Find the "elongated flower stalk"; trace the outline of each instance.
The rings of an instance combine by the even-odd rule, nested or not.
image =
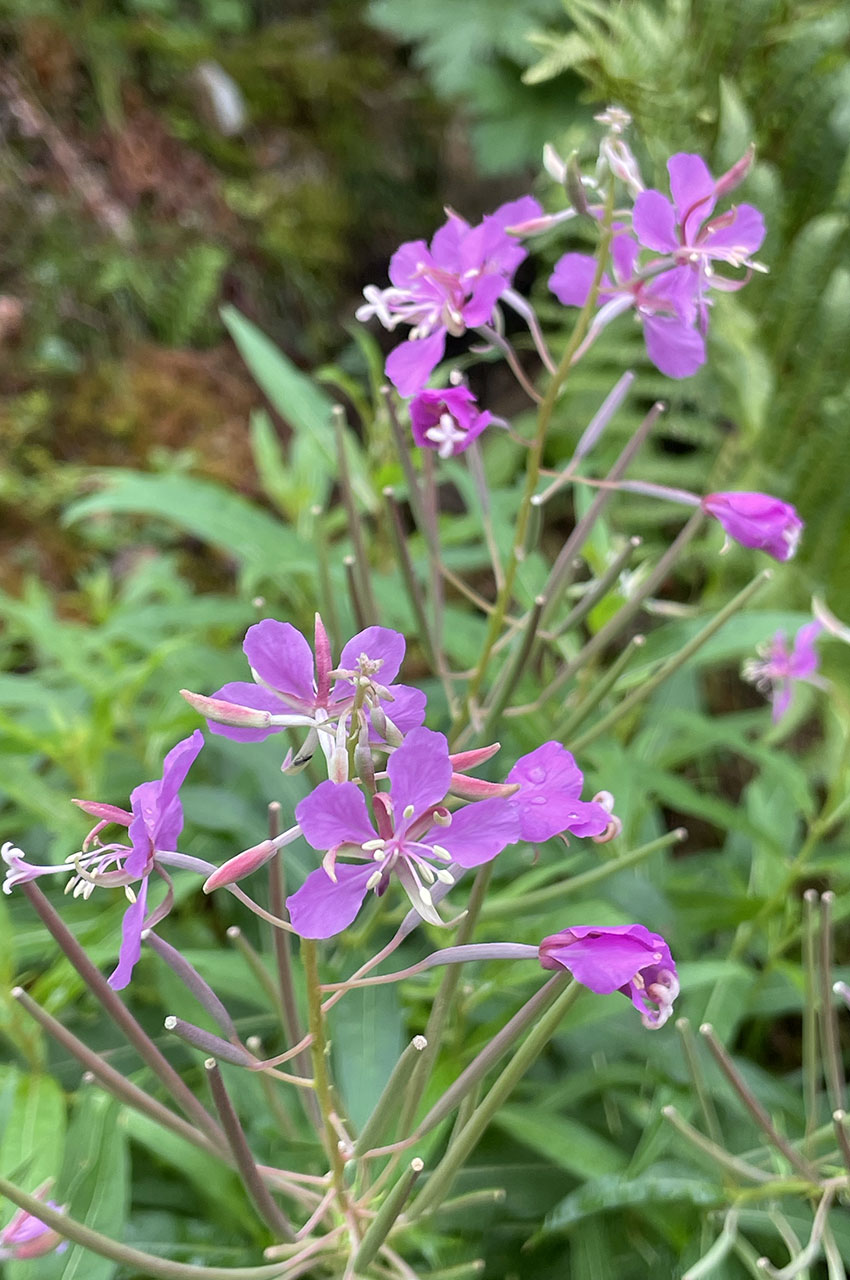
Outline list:
[[[644,671],[645,638],[683,561],[714,520],[740,546],[783,563],[794,555],[804,524],[790,504],[760,492],[699,493],[629,477],[665,409],[633,370],[620,370],[557,471],[548,466],[553,423],[570,408],[576,369],[607,328],[635,320],[657,371],[685,380],[708,360],[709,315],[717,297],[747,283],[766,232],[759,211],[727,199],[752,166],[752,152],[716,179],[699,156],[681,153],[668,160],[669,192],[647,188],[625,137],[629,117],[611,107],[593,174],[547,150],[546,167],[569,206],[549,212],[526,194],[472,224],[452,210],[432,237],[402,244],[388,265],[389,285],[369,285],[357,317],[395,334],[373,433],[399,454],[390,486],[384,465],[367,508],[353,462],[361,449],[339,407],[328,425],[337,463],[337,507],[309,513],[317,539],[318,610],[306,619],[260,618],[243,638],[247,670],[212,691],[181,691],[190,707],[249,761],[259,742],[286,733],[280,766],[302,798],[271,801],[267,836],[215,863],[185,850],[181,791],[204,769],[200,728],[166,752],[159,777],[135,786],[126,803],[75,801],[96,822],[77,852],[59,864],[35,864],[11,840],[2,844],[6,893],[20,887],[87,988],[142,1060],[148,1079],[128,1080],[17,986],[14,998],[107,1093],[237,1175],[255,1236],[243,1266],[205,1266],[142,1253],[77,1219],[66,1187],[0,1186],[21,1212],[0,1232],[0,1258],[40,1257],[70,1241],[133,1271],[170,1280],[292,1280],[299,1275],[415,1280],[424,1255],[434,1277],[477,1273],[479,1261],[442,1263],[439,1240],[421,1241],[444,1208],[499,1201],[499,1188],[449,1200],[458,1175],[501,1108],[539,1058],[560,1070],[574,1002],[586,988],[634,1035],[667,1034],[682,978],[665,937],[623,915],[621,894],[586,921],[581,903],[621,872],[651,874],[686,833],[636,825],[611,773],[647,703],[751,602],[764,572]],[[808,991],[817,1004],[806,1017],[806,1132],[797,1140],[774,1121],[709,1024],[701,1032],[715,1064],[763,1143],[748,1154],[725,1150],[721,1109],[687,1022],[677,1023],[707,1136],[670,1104],[661,1112],[679,1141],[719,1169],[730,1198],[719,1234],[686,1274],[695,1280],[744,1243],[740,1204],[802,1188],[812,1225],[795,1259],[766,1273],[791,1277],[821,1254],[834,1263],[830,1208],[848,1191],[850,1162],[837,1010],[832,1006],[832,897],[807,902]],[[266,1014],[262,1023],[220,998],[200,953],[181,954],[169,916],[191,876],[213,903],[222,889],[255,916],[225,930]],[[387,983],[429,1007],[371,1097],[344,1096],[341,1081],[358,1079],[335,1006]],[[120,893],[127,903],[108,981],[34,881],[57,873],[75,897]],[[515,278],[539,234],[567,235],[575,218],[596,238],[596,253],[560,252],[547,287],[576,322],[559,351]],[[803,626],[791,648],[780,633],[746,675],[771,696],[777,721],[789,711],[795,682],[822,689],[814,643],[842,630],[819,620]],[[623,492],[691,509],[659,553],[609,529]],[[501,359],[535,413],[527,436],[480,400],[464,375],[476,355]],[[120,996],[143,967],[166,966],[188,999],[166,1010],[165,1034],[155,1044]],[[498,990],[510,1007],[491,1034],[463,1032],[477,977]],[[488,450],[496,432],[517,458],[512,511],[488,487]],[[607,428],[630,402],[652,405],[612,462],[597,463]],[[595,489],[555,548],[552,510],[584,484]],[[799,856],[783,895],[822,834],[847,810],[831,791],[823,819]],[[476,612],[477,653],[458,624],[458,599]],[[170,1057],[207,1082],[212,1108],[198,1098]],[[449,339],[468,344],[463,371],[443,365]],[[394,622],[408,611],[417,646],[380,616],[390,606]],[[260,1124],[245,1099],[265,1099],[270,1123]],[[458,538],[447,483],[464,506]],[[820,1076],[827,1082],[830,1124],[821,1112]],[[559,737],[533,736],[543,714]],[[756,926],[748,921],[735,944],[743,952]],[[478,530],[476,552],[467,556],[468,528]],[[241,882],[262,872],[252,897]]]

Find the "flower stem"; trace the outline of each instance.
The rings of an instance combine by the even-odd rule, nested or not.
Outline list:
[[[410,1216],[416,1218],[442,1201],[448,1193],[460,1167],[474,1148],[493,1117],[525,1073],[557,1030],[565,1015],[580,994],[581,987],[565,974],[559,975],[553,980],[561,990],[545,1014],[539,1020],[494,1083],[465,1126],[453,1141],[411,1209]]]
[[[306,976],[308,1003],[308,1028],[312,1038],[310,1048],[313,1070],[314,1086],[323,1128],[325,1145],[331,1168],[332,1178],[341,1210],[346,1217],[349,1208],[344,1173],[344,1163],[339,1147],[339,1138],[333,1122],[334,1109],[327,1063],[327,1046],[323,1011],[321,1006],[322,996],[319,980],[317,947],[313,940],[301,938],[301,952]]]
[[[295,1239],[292,1225],[271,1195],[260,1173],[249,1147],[247,1139],[226,1089],[218,1065],[214,1059],[208,1058],[204,1063],[217,1111],[244,1186],[258,1213],[277,1238],[291,1241]]]
[[[537,488],[545,443],[556,402],[570,373],[575,355],[588,330],[604,272],[612,239],[613,186],[609,193],[594,276],[586,301],[579,314],[571,337],[539,405],[536,431],[527,453],[525,482],[517,515],[514,541],[504,572],[504,578],[491,615],[481,652],[450,734],[450,741],[454,742],[472,719],[472,712],[485,676],[491,652],[500,635],[511,599],[517,573],[524,551],[532,498]]]
[[[21,885],[22,890],[59,946],[108,1015],[125,1035],[142,1059],[158,1078],[184,1113],[220,1148],[225,1146],[224,1135],[216,1123],[109,985],[37,885],[32,882]]]

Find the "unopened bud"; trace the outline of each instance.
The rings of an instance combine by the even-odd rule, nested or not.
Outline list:
[[[543,149],[543,166],[549,176],[557,183],[565,186],[566,176],[566,164],[552,144],[547,142]]]
[[[574,150],[567,160],[565,172],[565,187],[569,200],[578,215],[585,216],[591,216],[587,201],[578,160],[578,153]]]
[[[275,854],[277,846],[272,840],[266,839],[259,844],[240,853],[223,864],[206,879],[203,885],[203,891],[208,894],[219,888],[236,882],[261,867]]]
[[[179,693],[194,709],[207,719],[217,723],[239,728],[269,728],[272,724],[272,712],[245,707],[222,699],[207,697],[182,688]]]
[[[715,195],[718,200],[733,190],[746,178],[753,164],[755,153],[755,145],[751,143],[741,158],[722,175],[718,178],[715,184]]]
[[[348,781],[349,775],[349,759],[347,751],[344,747],[336,746],[331,755],[328,766],[328,775],[330,780],[337,783]]]
[[[355,771],[361,782],[368,791],[372,793],[376,790],[376,783],[373,757],[368,742],[359,741],[355,747],[354,752],[354,765]]]

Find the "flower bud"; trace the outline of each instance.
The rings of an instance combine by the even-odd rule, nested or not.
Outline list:
[[[778,561],[787,561],[795,554],[804,525],[794,507],[773,496],[757,492],[732,492],[711,493],[702,499],[701,506],[705,512],[718,520],[728,537],[746,547],[763,550]]]
[[[239,728],[268,728],[272,723],[272,712],[249,708],[224,700],[205,696],[183,689],[179,693],[194,709],[207,719],[217,723]]]

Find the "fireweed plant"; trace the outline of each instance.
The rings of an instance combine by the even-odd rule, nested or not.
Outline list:
[[[15,998],[117,1099],[236,1171],[268,1237],[264,1263],[235,1267],[191,1265],[142,1252],[95,1230],[38,1190],[0,1183],[20,1212],[0,1235],[0,1257],[35,1258],[71,1242],[143,1274],[168,1278],[411,1277],[476,1275],[477,1260],[444,1271],[422,1270],[422,1230],[450,1200],[457,1176],[494,1116],[586,990],[633,1005],[635,1033],[667,1034],[679,988],[674,945],[641,920],[605,927],[565,911],[561,929],[531,944],[512,937],[476,942],[494,862],[531,848],[554,887],[565,842],[612,845],[606,860],[569,883],[577,890],[681,840],[679,829],[630,851],[618,851],[617,780],[590,796],[582,773],[582,751],[645,699],[752,598],[766,576],[764,571],[647,679],[598,715],[641,643],[633,635],[591,690],[573,694],[581,668],[615,647],[707,518],[731,540],[781,563],[793,557],[803,526],[793,506],[766,494],[730,491],[703,495],[627,480],[624,474],[661,414],[654,406],[602,482],[581,475],[583,465],[628,394],[634,375],[624,371],[557,475],[542,467],[552,416],[576,366],[608,326],[638,324],[651,362],[669,379],[689,378],[707,359],[711,310],[717,294],[743,288],[755,269],[765,230],[759,210],[733,199],[752,162],[752,153],[717,178],[698,155],[676,154],[668,160],[669,192],[646,188],[625,136],[629,117],[613,108],[599,117],[604,133],[593,175],[547,150],[546,168],[569,203],[552,213],[525,195],[472,225],[452,210],[431,238],[401,245],[390,261],[388,287],[368,286],[357,320],[376,321],[398,338],[387,359],[384,410],[401,454],[408,508],[388,489],[386,515],[422,654],[446,707],[433,712],[405,669],[406,638],[377,618],[360,518],[344,466],[338,478],[355,553],[345,565],[357,629],[336,652],[320,611],[310,636],[271,616],[250,627],[243,644],[248,671],[215,691],[182,691],[209,728],[249,753],[266,737],[281,736],[282,771],[310,777],[310,789],[288,814],[272,803],[268,838],[217,865],[182,851],[181,787],[204,745],[200,728],[167,752],[159,778],[136,785],[125,808],[87,797],[73,801],[96,820],[79,853],[59,865],[39,865],[7,841],[5,890],[25,893],[56,942],[147,1065],[169,1105],[132,1082],[71,1034],[19,987]],[[175,875],[200,877],[205,893],[229,892],[272,929],[284,1050],[268,1057],[256,1037],[242,1038],[218,994],[167,939]],[[369,1117],[356,1126],[329,1066],[329,1020],[334,1006],[357,987],[408,981],[440,967],[444,972],[425,1024],[404,1051]],[[764,1131],[767,1147],[749,1163],[727,1154],[710,1122],[707,1139],[669,1107],[669,1121],[752,1198],[781,1180],[771,1161],[783,1161],[817,1207],[804,1257],[836,1253],[827,1212],[847,1182],[829,1160],[779,1134],[707,1025],[709,1049]],[[636,539],[569,605],[577,556],[617,488],[693,508],[674,542],[631,584],[619,609],[582,643],[580,624],[624,576]],[[458,994],[461,967],[486,962],[525,966],[548,978],[439,1093],[429,1087]],[[146,946],[173,971],[219,1029],[215,1033],[171,1015],[165,1029],[204,1056],[209,1098],[192,1092],[119,998]],[[438,479],[441,465],[460,454],[470,464],[494,586],[487,599],[441,559]],[[316,1140],[263,1164],[252,1149],[221,1065],[291,1089]],[[575,222],[596,238],[596,253],[565,252],[555,263],[547,286],[576,319],[564,351],[551,352],[535,311],[513,286],[517,269],[542,233],[550,242]],[[76,897],[120,888],[128,901],[109,979],[92,963],[37,882],[58,874]],[[466,337],[487,359],[503,358],[536,411],[535,433],[527,439],[477,400],[460,374],[443,366],[447,340]],[[509,551],[501,554],[488,503],[482,443],[494,432],[509,432],[526,465]],[[746,674],[772,696],[775,718],[787,713],[795,681],[817,684],[817,621],[789,644],[779,635]],[[523,588],[523,565],[539,548],[547,503],[555,493],[586,482],[595,486],[589,503],[533,598]],[[486,625],[477,662],[465,672],[451,670],[443,641],[447,581],[482,612]],[[528,710],[516,697],[531,670],[544,676],[534,706],[554,707],[551,738],[500,764],[499,727]],[[322,983],[322,944],[362,925],[384,934],[379,948],[343,982]],[[284,851],[297,840],[314,855],[313,870],[288,894],[283,879]],[[738,1243],[734,1197],[728,1217],[691,1276],[708,1274],[711,1260]],[[432,941],[425,957],[394,972],[387,962],[417,931]],[[429,570],[421,582],[404,537],[408,518],[423,534]],[[507,336],[506,312],[526,327],[536,363],[530,370]],[[239,883],[265,865],[271,887],[264,906]],[[850,1154],[843,1122],[836,1122],[841,1153]]]

